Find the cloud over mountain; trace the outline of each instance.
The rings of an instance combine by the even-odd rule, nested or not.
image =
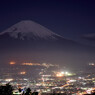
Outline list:
[[[92,34],[87,34],[83,36],[83,38],[91,41],[95,41],[95,33],[90,33]]]

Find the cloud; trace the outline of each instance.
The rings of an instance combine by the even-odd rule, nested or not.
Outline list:
[[[95,33],[93,33],[89,34],[83,35],[83,39],[85,39],[91,41],[95,41]]]

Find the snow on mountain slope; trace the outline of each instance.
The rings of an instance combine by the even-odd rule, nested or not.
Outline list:
[[[24,20],[26,21],[22,21],[16,24],[4,31],[0,33],[0,35],[6,34],[6,33],[11,37],[12,37],[16,39],[18,38],[24,40],[25,38],[30,39],[32,38],[34,40],[41,39],[52,40],[50,39],[55,40],[57,40],[59,38],[64,38],[59,35],[53,32],[39,24],[36,23],[30,20]]]

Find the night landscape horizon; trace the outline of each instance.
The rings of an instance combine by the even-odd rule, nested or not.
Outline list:
[[[6,95],[2,93],[3,89],[10,85],[12,86],[13,90],[6,93],[12,93],[7,95],[12,95],[16,94],[23,95],[32,95],[40,93],[40,95],[58,95],[56,94],[65,95],[82,95],[86,94],[93,95],[95,94],[95,10],[94,1],[86,0],[80,1],[82,0],[48,0],[43,0],[19,1],[15,1],[5,2],[1,2],[0,7],[0,95]]]

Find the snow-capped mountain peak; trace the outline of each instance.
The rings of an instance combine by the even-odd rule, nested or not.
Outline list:
[[[53,32],[41,25],[34,22],[30,20],[25,20],[23,21],[22,21],[16,24],[4,31],[0,33],[0,35],[6,34],[6,33],[10,35],[8,36],[10,36],[17,39],[18,38],[24,40],[25,38],[30,39],[31,39],[31,38],[35,40],[40,39],[48,39],[57,40],[57,38],[63,38],[61,36]]]

